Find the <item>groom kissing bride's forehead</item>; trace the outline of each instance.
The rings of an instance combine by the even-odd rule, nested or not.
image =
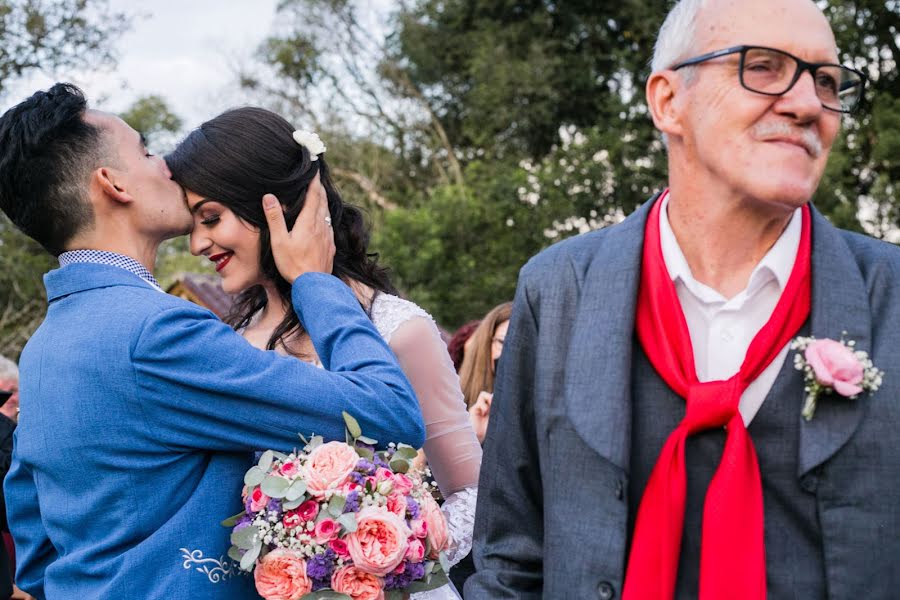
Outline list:
[[[669,185],[621,224],[563,241],[532,259],[522,270],[495,390],[485,452],[474,550],[477,573],[466,585],[466,598],[730,599],[896,597],[900,581],[900,456],[895,433],[900,423],[900,248],[834,227],[811,205],[844,114],[856,111],[865,87],[866,75],[840,63],[832,30],[818,6],[810,0],[681,0],[672,8],[659,33],[646,92],[651,117],[666,140]]]
[[[328,370],[253,347],[208,310],[161,292],[152,272],[158,246],[165,239],[189,232],[193,220],[184,196],[162,159],[149,153],[140,134],[115,116],[88,109],[82,92],[69,84],[58,84],[27,99],[0,116],[0,206],[13,223],[60,260],[60,267],[44,276],[49,304],[46,318],[25,347],[20,358],[20,415],[13,461],[4,486],[10,524],[17,548],[17,586],[39,598],[248,598],[254,595],[252,578],[231,576],[228,532],[217,524],[232,514],[252,452],[262,448],[295,448],[299,432],[314,432],[328,439],[344,440],[344,411],[356,416],[368,436],[421,447],[425,431],[416,397],[394,356],[348,286],[331,273],[336,248],[325,195],[316,172],[311,173],[305,203],[289,233],[277,199],[258,197],[267,219],[274,262],[290,290],[289,301]]]

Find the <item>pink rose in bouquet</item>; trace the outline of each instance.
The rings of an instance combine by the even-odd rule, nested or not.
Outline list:
[[[414,588],[424,591],[447,583],[446,562],[441,553],[447,543],[447,527],[423,474],[413,469],[417,451],[409,446],[390,444],[387,449],[375,450],[376,442],[362,436],[357,422],[346,414],[348,442],[325,442],[319,435],[307,441],[302,449],[288,453],[272,450],[265,451],[244,475],[244,511],[222,522],[232,529],[228,556],[239,563],[242,570],[253,571],[258,592],[268,600],[297,600],[311,592],[326,597],[332,590],[360,600],[378,599]]]
[[[306,500],[295,510],[304,521],[312,521],[317,517],[319,510],[319,506],[317,502],[313,500]]]
[[[353,448],[342,442],[328,442],[320,445],[311,451],[301,470],[302,475],[307,485],[307,491],[315,497],[323,497],[327,491],[338,490],[347,482],[350,475],[356,467],[360,457]]]
[[[864,368],[860,361],[854,354],[853,350],[837,341],[829,339],[818,339],[810,343],[807,347],[804,354],[807,361],[812,368],[819,383],[826,386],[832,386],[836,392],[844,396],[849,397],[859,394],[863,389],[860,384],[863,380]]]
[[[395,491],[401,494],[406,495],[410,493],[414,486],[413,482],[404,473],[396,473],[393,475],[394,489]]]
[[[315,526],[314,533],[314,539],[317,544],[324,545],[339,535],[340,527],[334,520],[327,518],[320,520]]]
[[[261,491],[257,486],[250,495],[250,510],[254,512],[258,512],[266,507],[271,498]]]
[[[337,569],[332,576],[331,585],[334,591],[348,595],[354,600],[384,600],[383,582],[380,578],[357,568],[353,566],[348,566]]]
[[[426,495],[420,501],[420,506],[422,517],[427,525],[427,540],[430,546],[429,557],[436,558],[440,551],[444,550],[447,546],[449,541],[449,534],[446,521],[439,506],[432,496]]]
[[[409,528],[403,520],[383,507],[367,506],[357,513],[357,530],[345,537],[350,555],[355,565],[370,573],[383,576],[393,571],[405,557],[411,532]]]
[[[405,494],[395,491],[387,496],[387,509],[394,514],[402,517],[406,514],[408,506]]]
[[[312,590],[312,584],[306,573],[307,566],[302,556],[296,551],[284,549],[276,549],[265,555],[258,563],[254,572],[256,588],[260,595],[267,600],[298,600]]]
[[[338,557],[345,558],[349,558],[349,550],[345,541],[341,539],[333,539],[328,542],[329,547]]]
[[[413,562],[420,562],[424,560],[425,554],[425,547],[419,539],[411,538],[408,543],[408,547],[406,555],[406,558]]]

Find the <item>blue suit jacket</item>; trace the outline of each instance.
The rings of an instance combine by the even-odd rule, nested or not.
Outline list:
[[[218,523],[241,509],[242,478],[257,448],[295,448],[299,432],[344,439],[343,410],[355,415],[369,437],[421,446],[425,432],[416,399],[392,354],[347,287],[331,275],[304,274],[293,285],[293,304],[327,370],[318,369],[297,359],[255,349],[209,311],[155,289],[135,275],[117,267],[77,263],[46,274],[45,281],[50,304],[46,318],[21,355],[21,410],[12,467],[5,483],[9,521],[18,552],[17,584],[37,598],[238,599],[254,598],[252,578],[239,574],[227,556],[229,532]]]
[[[650,202],[620,224],[564,241],[537,255],[521,272],[511,322],[499,367],[481,472],[474,547],[477,574],[467,581],[466,599],[620,598],[627,557],[630,459],[632,443],[631,367],[635,313],[645,226]],[[803,489],[815,497],[822,535],[823,563],[829,599],[895,599],[900,585],[900,447],[897,434],[900,425],[900,247],[834,228],[814,209],[812,232],[812,308],[808,328],[816,338],[853,339],[885,373],[882,388],[851,401],[828,396],[821,399],[812,421],[801,421],[802,397],[767,397],[766,402],[793,403],[800,426],[796,477]],[[802,378],[789,357],[783,366],[786,376]],[[780,535],[766,543],[791,544]]]

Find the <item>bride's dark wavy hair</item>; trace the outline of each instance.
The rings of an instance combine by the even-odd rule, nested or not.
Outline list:
[[[336,250],[332,273],[346,282],[357,281],[378,292],[397,293],[390,281],[387,270],[377,264],[377,254],[368,253],[369,230],[360,209],[344,202],[332,181],[323,154],[314,162],[308,150],[293,139],[294,128],[281,116],[259,107],[243,107],[224,112],[191,132],[165,159],[175,181],[191,192],[219,202],[260,231],[260,266],[264,276],[272,281],[286,306],[291,306],[291,286],[278,272],[271,249],[269,228],[260,202],[265,193],[274,193],[282,204],[288,228],[292,228],[303,206],[307,189],[317,173],[326,192],[333,227]],[[262,285],[256,285],[240,292],[225,322],[237,329],[245,327],[254,315],[266,305],[267,297]],[[273,349],[280,342],[287,347],[286,339],[295,334],[302,334],[304,330],[295,312],[288,309],[285,317],[271,335],[266,348]]]

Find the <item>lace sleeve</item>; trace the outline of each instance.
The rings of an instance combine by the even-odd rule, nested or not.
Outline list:
[[[482,454],[481,447],[471,426],[457,375],[436,326],[430,318],[415,316],[402,323],[390,336],[388,343],[394,351],[418,398],[426,428],[424,451],[435,480],[445,498],[459,491],[477,486]]]

